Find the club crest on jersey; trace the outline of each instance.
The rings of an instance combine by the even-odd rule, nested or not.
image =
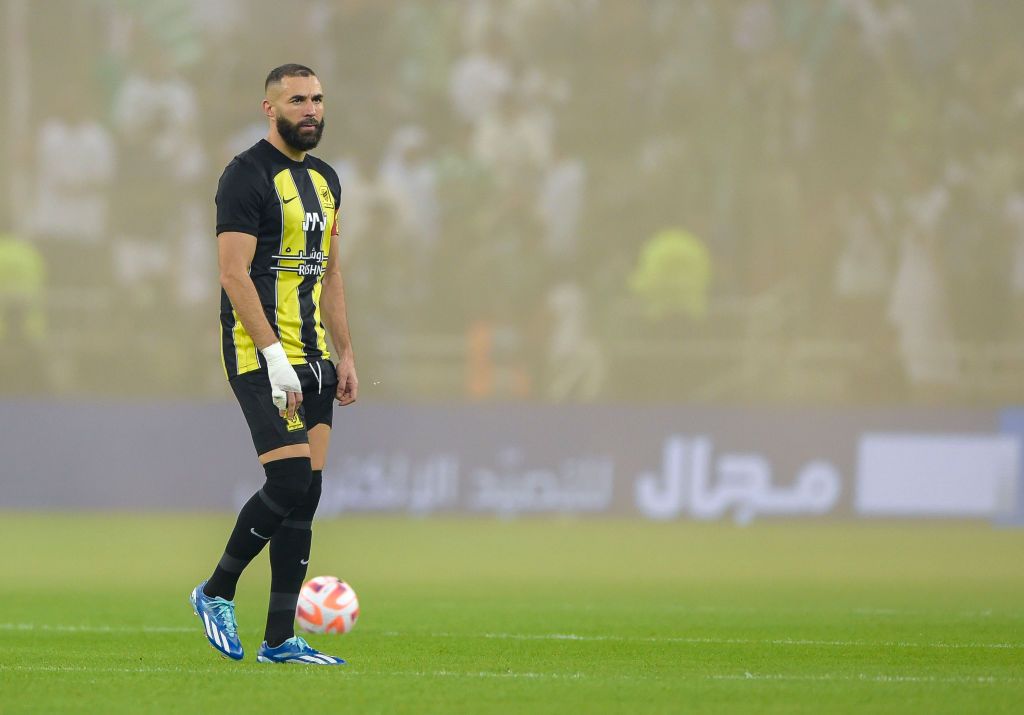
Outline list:
[[[324,186],[319,189],[321,200],[321,204],[324,209],[334,209],[334,200],[329,187]]]
[[[319,213],[315,212],[306,212],[303,224],[303,231],[318,230],[322,231],[326,230],[326,218]]]

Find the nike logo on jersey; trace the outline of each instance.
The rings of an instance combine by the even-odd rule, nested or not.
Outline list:
[[[262,535],[257,532],[254,528],[251,528],[250,531],[251,533],[261,539],[265,540],[269,540],[271,537],[262,536]]]
[[[300,560],[300,564],[303,565],[308,565],[309,561],[310,560],[306,559],[304,560]]]
[[[282,204],[286,204],[298,198],[298,194],[288,199],[282,199]]]

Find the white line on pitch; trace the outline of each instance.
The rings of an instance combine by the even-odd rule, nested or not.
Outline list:
[[[970,676],[948,677],[907,675],[865,674],[848,675],[842,674],[797,675],[777,674],[709,674],[693,676],[674,674],[661,677],[648,675],[606,674],[591,676],[580,672],[566,673],[551,673],[500,671],[474,671],[464,672],[444,670],[432,671],[392,671],[370,672],[344,669],[354,675],[368,677],[411,677],[480,678],[542,680],[581,680],[596,676],[603,681],[618,681],[681,680],[803,682],[860,682],[881,684],[918,683],[978,685],[1021,684],[1024,679],[989,676]],[[213,668],[158,667],[121,667],[0,665],[0,672],[104,673],[211,673]],[[263,678],[268,673],[295,673],[295,668],[216,668],[218,674],[257,674]]]
[[[877,607],[820,607],[774,606],[769,609],[735,605],[718,606],[691,604],[659,604],[645,604],[644,609],[653,612],[667,612],[687,614],[742,614],[761,613],[813,615],[825,617],[838,614],[871,617],[875,616],[941,618],[994,618],[1014,620],[1024,619],[1024,611],[1010,611],[994,609],[963,610],[951,611]],[[540,606],[525,603],[521,604],[501,604],[501,611],[509,610],[592,612],[607,609],[606,604],[551,603]],[[435,609],[458,610],[464,607],[463,601],[430,601],[430,606]]]
[[[42,672],[65,673],[204,673],[211,672],[214,667],[201,668],[148,666],[126,667],[62,666],[46,665],[0,665],[0,672]],[[581,679],[587,676],[581,673],[546,673],[505,671],[491,672],[487,671],[461,672],[445,670],[433,671],[387,671],[376,673],[368,673],[363,671],[343,669],[343,671],[365,676],[434,677],[557,679]],[[254,673],[262,675],[269,672],[284,673],[294,673],[298,669],[288,668],[263,668],[257,669],[217,668],[217,673]],[[624,676],[628,679],[637,679],[630,676]]]
[[[882,683],[935,683],[976,684],[1021,683],[1024,679],[989,676],[954,676],[950,677],[903,675],[869,674],[828,674],[806,675],[770,674],[758,674],[746,672],[742,674],[716,675],[704,676],[710,680],[721,680],[786,681],[810,681],[819,682],[842,681]]]
[[[541,640],[595,642],[605,641],[626,642],[679,643],[717,645],[770,645],[795,646],[864,647],[930,648],[943,649],[984,649],[1013,650],[1024,649],[1024,644],[1016,643],[962,643],[948,642],[926,643],[899,641],[830,640],[784,638],[780,639],[759,639],[657,636],[645,637],[613,636],[609,635],[545,634],[490,633],[476,634],[462,634],[446,632],[438,632],[426,634],[403,634],[389,631],[381,634],[385,636],[424,635],[432,637],[505,639],[510,640]]]
[[[581,673],[547,673],[506,671],[492,672],[488,671],[464,672],[441,670],[439,671],[413,671],[390,673],[383,673],[387,675],[409,676],[420,677],[451,677],[474,678],[486,678],[561,679],[578,680],[588,677]],[[621,676],[616,679],[626,679],[635,680],[644,679],[641,677]]]
[[[345,668],[340,672],[349,672],[355,675],[371,677],[377,676],[392,677],[434,677],[536,679],[558,679],[577,680],[588,677],[582,673],[551,673],[500,671],[478,671],[462,672],[445,670],[431,671],[391,671],[369,672]],[[65,666],[42,665],[0,665],[0,672],[100,673],[208,673],[214,671],[214,666],[202,668],[148,666],[123,667]],[[229,668],[216,668],[217,673],[244,674],[256,674],[263,676],[267,673],[294,673],[301,669],[291,668]],[[645,676],[616,675],[613,679],[626,680],[642,680]]]
[[[484,638],[488,639],[596,642],[602,641],[700,644],[713,645],[767,645],[790,646],[858,647],[1018,650],[1024,649],[1024,643],[983,643],[941,642],[929,643],[902,641],[829,640],[813,639],[758,639],[664,636],[638,637],[604,635],[499,633],[463,634],[444,632],[422,634],[387,631],[380,634],[386,637],[397,637],[405,635],[445,638]],[[17,623],[0,623],[0,630],[13,631],[36,631],[102,633],[193,633],[195,628],[163,626],[106,626]]]
[[[143,666],[137,667],[94,667],[62,666],[0,665],[0,672],[49,672],[72,673],[76,672],[91,673],[164,673],[179,672],[183,673],[200,672],[207,672],[209,669],[198,669],[163,667],[147,667]],[[254,672],[252,671],[239,671],[235,672]]]
[[[0,665],[0,673],[9,672],[41,672],[64,673],[172,673],[191,674],[216,672],[218,674],[256,674],[264,678],[269,673],[293,673],[300,669],[286,668],[260,667],[256,668],[234,667],[225,663],[221,668],[221,661],[214,659],[208,667],[183,667],[153,666],[117,667],[109,666],[66,666],[44,665]]]
[[[0,630],[13,631],[43,631],[66,632],[101,633],[180,633],[197,631],[195,628],[155,626],[119,626],[97,625],[71,625],[49,624],[19,623],[0,623]]]

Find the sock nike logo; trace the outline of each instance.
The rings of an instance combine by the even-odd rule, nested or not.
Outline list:
[[[251,533],[261,539],[266,540],[268,540],[272,537],[262,536],[261,534],[257,533],[255,529],[251,527],[250,531]]]
[[[308,565],[309,561],[310,560],[306,559],[304,560],[300,560],[300,564],[304,565]]]

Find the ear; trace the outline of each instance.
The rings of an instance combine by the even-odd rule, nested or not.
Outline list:
[[[274,119],[274,110],[273,106],[268,99],[263,99],[262,105],[263,111],[266,117],[270,119]]]

